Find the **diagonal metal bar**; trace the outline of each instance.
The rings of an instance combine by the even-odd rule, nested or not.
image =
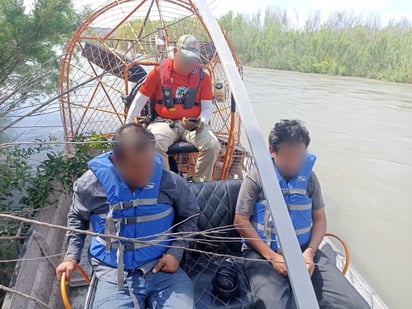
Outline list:
[[[295,301],[299,309],[319,309],[319,307],[307,269],[288,213],[272,163],[268,154],[265,150],[267,148],[262,135],[248,95],[231,52],[219,25],[208,6],[205,0],[194,0],[199,14],[215,45],[222,63],[223,68],[227,76],[232,92],[242,119],[247,119],[244,123],[245,129],[261,180],[264,193],[269,204],[279,240],[287,266],[289,279],[294,292]]]

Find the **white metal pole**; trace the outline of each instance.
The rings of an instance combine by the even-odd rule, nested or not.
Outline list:
[[[194,0],[199,14],[203,20],[215,45],[224,70],[226,74],[242,120],[262,183],[262,187],[267,201],[270,207],[280,245],[287,265],[288,274],[293,291],[297,307],[300,309],[318,309],[319,307],[295,232],[291,222],[289,214],[269,155],[248,95],[235,62],[219,25],[208,6],[205,0]]]

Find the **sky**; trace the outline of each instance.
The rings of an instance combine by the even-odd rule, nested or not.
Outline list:
[[[320,11],[322,19],[326,19],[333,11],[345,9],[353,11],[364,16],[375,15],[379,15],[383,23],[387,23],[390,19],[398,19],[402,17],[406,17],[412,21],[412,1],[408,0],[345,0],[341,1],[337,0],[214,0],[212,4],[214,13],[217,17],[221,16],[231,10],[246,14],[258,11],[259,9],[263,11],[268,7],[276,7],[288,10],[289,14],[294,17],[297,15],[299,19],[299,23],[303,24],[308,15],[317,11]],[[103,4],[113,2],[110,0],[72,0],[76,8],[80,8],[85,5],[90,5],[92,9],[102,6]],[[28,7],[34,0],[24,0]]]

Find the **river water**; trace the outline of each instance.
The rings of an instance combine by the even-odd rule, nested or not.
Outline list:
[[[347,241],[351,250],[353,264],[391,308],[411,308],[410,294],[412,290],[412,243],[411,239],[412,215],[412,203],[409,199],[408,191],[412,189],[412,103],[412,85],[406,85],[354,78],[336,77],[259,69],[246,69],[243,77],[265,138],[275,122],[284,118],[295,118],[304,121],[311,134],[312,142],[309,150],[318,156],[315,168],[322,185],[324,197],[327,203],[328,231],[337,233]]]
[[[310,131],[312,140],[310,151],[319,157],[315,168],[322,185],[325,199],[327,204],[328,230],[338,234],[348,242],[351,250],[353,264],[391,308],[402,309],[411,307],[408,293],[412,293],[412,242],[409,237],[412,217],[412,203],[407,196],[412,188],[412,135],[412,85],[395,84],[363,79],[337,77],[258,69],[245,68],[244,80],[255,109],[263,133],[266,137],[275,121],[285,118],[295,118],[303,121]],[[23,133],[18,139],[27,141],[36,138],[46,138],[50,134],[57,136],[63,134],[58,112],[33,118],[29,118],[20,124],[22,127],[13,133]]]

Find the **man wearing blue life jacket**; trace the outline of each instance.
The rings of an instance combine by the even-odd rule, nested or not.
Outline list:
[[[275,170],[302,252],[321,309],[362,309],[370,308],[366,302],[345,278],[337,268],[318,247],[325,236],[327,224],[320,184],[315,174],[312,170],[316,157],[306,152],[310,142],[309,132],[298,120],[283,120],[274,126],[269,136],[269,148],[273,161]],[[239,193],[235,218],[235,225],[239,233],[246,241],[243,246],[243,253],[245,258],[254,259],[245,262],[248,277],[251,287],[256,299],[256,308],[269,309],[284,309],[295,308],[294,300],[290,283],[287,274],[287,270],[272,222],[270,211],[265,202],[258,173],[256,168],[252,168],[243,182]],[[255,260],[261,259],[262,263]]]
[[[74,185],[73,201],[68,217],[68,227],[88,231],[90,223],[94,231],[107,237],[93,237],[89,250],[90,261],[98,281],[93,307],[98,309],[157,308],[194,308],[193,293],[193,284],[188,276],[179,266],[184,248],[188,246],[187,241],[174,239],[171,232],[190,233],[197,230],[197,217],[199,210],[195,197],[184,180],[179,176],[162,168],[161,156],[154,151],[154,135],[138,124],[132,123],[121,127],[114,135],[112,151],[96,157],[88,163],[89,169]],[[85,238],[83,234],[68,233],[68,247],[64,260],[56,269],[57,279],[61,280],[62,272],[66,273],[69,280],[74,268],[80,259]],[[109,236],[130,238],[131,241],[119,240]]]

